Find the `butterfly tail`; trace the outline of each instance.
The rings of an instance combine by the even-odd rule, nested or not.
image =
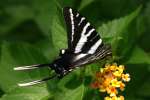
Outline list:
[[[39,84],[54,78],[59,76],[56,75],[58,74],[53,74],[52,76],[45,78],[37,80],[35,80],[28,82],[23,83],[19,83],[18,86],[24,87],[25,86],[31,86],[37,84]],[[52,69],[51,65],[53,64],[37,64],[35,65],[23,66],[14,68],[14,70],[20,71],[29,70],[40,68],[49,67]]]
[[[22,87],[35,85],[38,84],[42,83],[49,80],[54,78],[58,76],[55,74],[53,76],[41,79],[32,81],[31,82],[19,83],[18,86]]]
[[[40,68],[47,67],[51,64],[38,64],[34,65],[24,66],[19,67],[15,67],[14,70],[19,70],[17,71],[26,70],[30,70]]]

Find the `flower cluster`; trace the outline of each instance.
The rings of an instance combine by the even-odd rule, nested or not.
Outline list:
[[[125,75],[124,70],[125,69],[124,65],[119,65],[118,67],[116,63],[115,63],[111,65],[110,64],[106,64],[105,67],[106,68],[101,68],[99,72],[96,73],[96,79],[94,83],[92,83],[92,87],[96,89],[99,89],[100,92],[106,92],[106,93],[110,95],[106,97],[105,96],[105,100],[124,100],[124,96],[117,96],[118,92],[118,90],[119,90],[123,91],[125,87],[125,82],[129,82],[130,80],[130,75],[126,73]]]

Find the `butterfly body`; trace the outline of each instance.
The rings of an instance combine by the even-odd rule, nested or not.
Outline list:
[[[61,49],[60,54],[58,58],[59,59],[54,60],[52,64],[50,64],[50,67],[57,73],[59,78],[61,78],[66,75],[72,71],[76,68],[78,68],[83,65],[91,63],[97,60],[103,59],[106,56],[111,55],[110,46],[108,46],[102,45],[104,46],[99,49],[101,50],[98,50],[95,54],[91,55],[93,54],[81,53],[72,53],[66,50],[65,49],[65,53],[63,49],[62,51]]]
[[[76,68],[78,68],[82,66],[104,58],[107,56],[112,54],[110,46],[105,44],[102,40],[100,36],[96,31],[94,27],[86,20],[86,18],[81,15],[75,10],[69,7],[64,7],[63,10],[64,18],[66,23],[67,33],[68,44],[68,48],[60,50],[60,52],[59,57],[50,64],[40,64],[27,66],[19,67],[15,68],[15,70],[26,70],[30,69],[41,68],[45,66],[49,66],[52,70],[54,70],[56,74],[51,77],[40,80],[33,81],[28,83],[18,84],[21,86],[27,86],[43,82],[52,78],[56,77],[61,78],[63,77],[72,71]]]

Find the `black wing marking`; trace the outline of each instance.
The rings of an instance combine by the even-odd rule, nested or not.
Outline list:
[[[67,31],[68,35],[67,33],[68,39],[68,48],[70,51],[73,46],[72,43],[74,38],[73,37],[76,30],[75,31],[75,27],[77,27],[77,24],[74,18],[75,18],[71,8],[67,7],[66,6],[63,10],[63,12],[66,24],[67,28]]]
[[[85,18],[86,17],[81,16],[77,11],[72,9],[73,8],[67,7],[66,6],[63,10],[64,16],[66,22],[68,33],[68,48],[71,52],[76,53],[83,53],[94,54],[98,49],[99,48],[103,45],[102,40],[100,37],[100,36]]]

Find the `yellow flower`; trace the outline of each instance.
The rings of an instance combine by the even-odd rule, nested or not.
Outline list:
[[[121,77],[122,73],[118,71],[117,71],[113,72],[113,74],[114,76]]]
[[[117,97],[118,96],[115,96],[111,97],[105,97],[104,100],[124,100],[124,97],[123,96]]]
[[[124,97],[122,96],[119,97],[115,96],[114,97],[113,96],[111,100],[124,100]]]
[[[119,67],[116,67],[116,71],[112,73],[116,76],[119,77],[121,77],[122,74],[124,70],[124,66],[123,65],[119,65]]]
[[[124,96],[120,96],[119,99],[120,100],[124,100]]]
[[[95,76],[96,76],[96,80],[93,84],[92,82],[92,87],[96,89],[99,89],[100,92],[107,92],[105,93],[109,94],[109,98],[108,96],[103,99],[108,100],[124,100],[124,97],[122,96],[117,97],[119,96],[117,96],[119,91],[117,90],[119,90],[123,91],[125,88],[125,83],[122,82],[129,82],[130,80],[130,75],[125,73],[124,74],[124,69],[125,69],[124,65],[119,65],[118,67],[116,63],[113,64],[112,65],[110,64],[106,64],[104,68],[101,68],[99,72],[97,72]]]
[[[104,100],[112,100],[112,98],[110,97],[105,97]]]
[[[106,88],[103,86],[102,85],[99,89],[100,92],[106,92]]]
[[[118,79],[114,79],[112,80],[111,81],[111,85],[114,87],[120,87],[120,85],[121,81],[116,80]]]
[[[129,82],[130,80],[130,76],[127,72],[127,74],[122,74],[122,80],[126,82]]]
[[[124,68],[125,69],[124,65],[119,65],[118,70],[123,73]]]
[[[115,63],[111,65],[109,64],[105,65],[105,69],[111,70],[112,71],[116,70],[117,66],[117,64]]]

